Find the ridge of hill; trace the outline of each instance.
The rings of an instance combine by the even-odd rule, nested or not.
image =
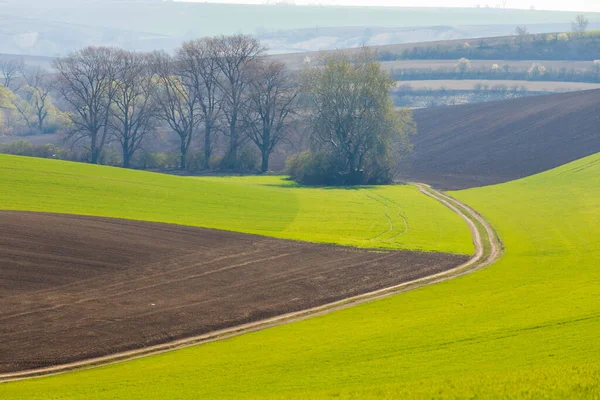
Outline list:
[[[531,32],[548,32],[547,27],[567,26],[575,18],[576,12],[515,10],[472,8],[421,8],[265,5],[202,3],[146,0],[132,1],[57,0],[52,2],[38,0],[10,1],[0,1],[0,22],[4,28],[0,31],[0,52],[52,56],[65,53],[89,44],[118,46],[130,49],[147,50],[161,48],[169,51],[185,40],[206,36],[238,33],[253,34],[269,40],[274,52],[281,52],[346,47],[361,43],[382,44],[403,41],[419,41],[504,35],[510,33],[518,24],[527,26]],[[592,25],[600,22],[600,13],[586,13]],[[347,28],[358,28],[358,32],[348,33]],[[382,27],[393,31],[377,32]]]

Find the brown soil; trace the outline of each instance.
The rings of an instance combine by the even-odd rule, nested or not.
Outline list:
[[[457,189],[501,183],[542,172],[600,151],[600,90],[586,91],[467,105],[415,110],[414,115],[419,134],[413,138],[414,150],[408,160],[409,166],[405,165],[404,179],[425,182],[444,189]]]
[[[448,270],[466,261],[470,257],[437,253],[399,252],[372,252],[333,246],[311,244],[215,230],[102,218],[0,211],[0,372],[19,371],[56,365],[154,345],[313,307],[391,286]]]

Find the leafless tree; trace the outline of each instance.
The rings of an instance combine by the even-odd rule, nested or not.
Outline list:
[[[0,59],[0,75],[2,78],[2,85],[9,89],[14,90],[18,88],[14,86],[16,82],[16,78],[23,72],[24,68],[24,62],[22,58],[7,58],[9,57]]]
[[[250,75],[249,111],[245,113],[247,133],[251,141],[255,143],[261,153],[261,172],[268,172],[270,155],[279,144],[285,139],[289,132],[291,118],[296,110],[296,102],[299,92],[299,88],[282,62],[267,62],[263,61],[256,63]]]
[[[94,47],[90,46],[64,57],[55,60],[54,65],[59,74],[57,87],[62,97],[72,108],[71,116],[72,128],[70,134],[77,141],[81,139],[90,139],[89,149],[92,163],[98,163],[104,146],[109,141],[109,120],[111,108],[116,92],[116,87],[114,83],[116,72],[116,58],[117,50],[106,47]]]
[[[572,31],[575,35],[579,36],[583,36],[589,24],[589,20],[582,14],[578,14],[572,24]]]
[[[208,170],[213,147],[217,125],[218,121],[222,115],[222,97],[219,89],[218,82],[220,78],[220,68],[216,58],[214,41],[209,39],[203,39],[184,43],[182,47],[178,49],[176,57],[182,74],[194,87],[204,124],[204,153],[203,168]]]
[[[221,78],[217,82],[225,100],[223,110],[229,128],[227,134],[229,138],[229,149],[224,161],[226,167],[235,167],[237,163],[237,151],[240,144],[240,124],[243,119],[241,114],[244,108],[244,104],[248,99],[247,92],[250,84],[248,74],[251,64],[261,57],[264,53],[265,49],[259,41],[249,36],[242,35],[222,36],[211,40],[216,61],[221,73]]]
[[[529,38],[529,34],[528,30],[526,26],[517,26],[515,30],[516,40],[517,44],[521,47],[527,42]]]
[[[145,138],[157,128],[157,122],[158,106],[154,94],[155,88],[149,62],[149,56],[142,53],[120,50],[115,57],[116,67],[114,83],[116,90],[113,102],[111,122],[111,133],[120,143],[123,156],[123,167],[128,168],[135,152],[139,150]]]
[[[160,109],[159,118],[166,122],[169,126],[180,138],[180,165],[181,169],[186,169],[186,158],[192,139],[203,118],[198,106],[198,97],[196,93],[194,82],[190,81],[189,77],[181,74],[182,67],[175,58],[163,52],[155,52],[152,56],[152,65],[157,85],[155,97]]]

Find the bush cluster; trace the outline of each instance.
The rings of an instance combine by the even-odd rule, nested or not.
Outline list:
[[[299,183],[307,185],[338,186],[389,184],[393,182],[393,170],[391,166],[383,165],[379,163],[369,165],[369,167],[361,170],[348,172],[343,165],[343,160],[338,160],[321,152],[306,151],[290,156],[286,161],[286,173],[293,180]]]

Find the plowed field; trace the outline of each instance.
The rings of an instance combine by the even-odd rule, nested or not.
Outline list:
[[[450,269],[467,260],[468,256],[403,251],[393,252],[377,252],[283,240],[238,233],[172,225],[102,218],[19,212],[0,212],[0,373],[61,364],[166,342],[308,308],[383,288]]]

